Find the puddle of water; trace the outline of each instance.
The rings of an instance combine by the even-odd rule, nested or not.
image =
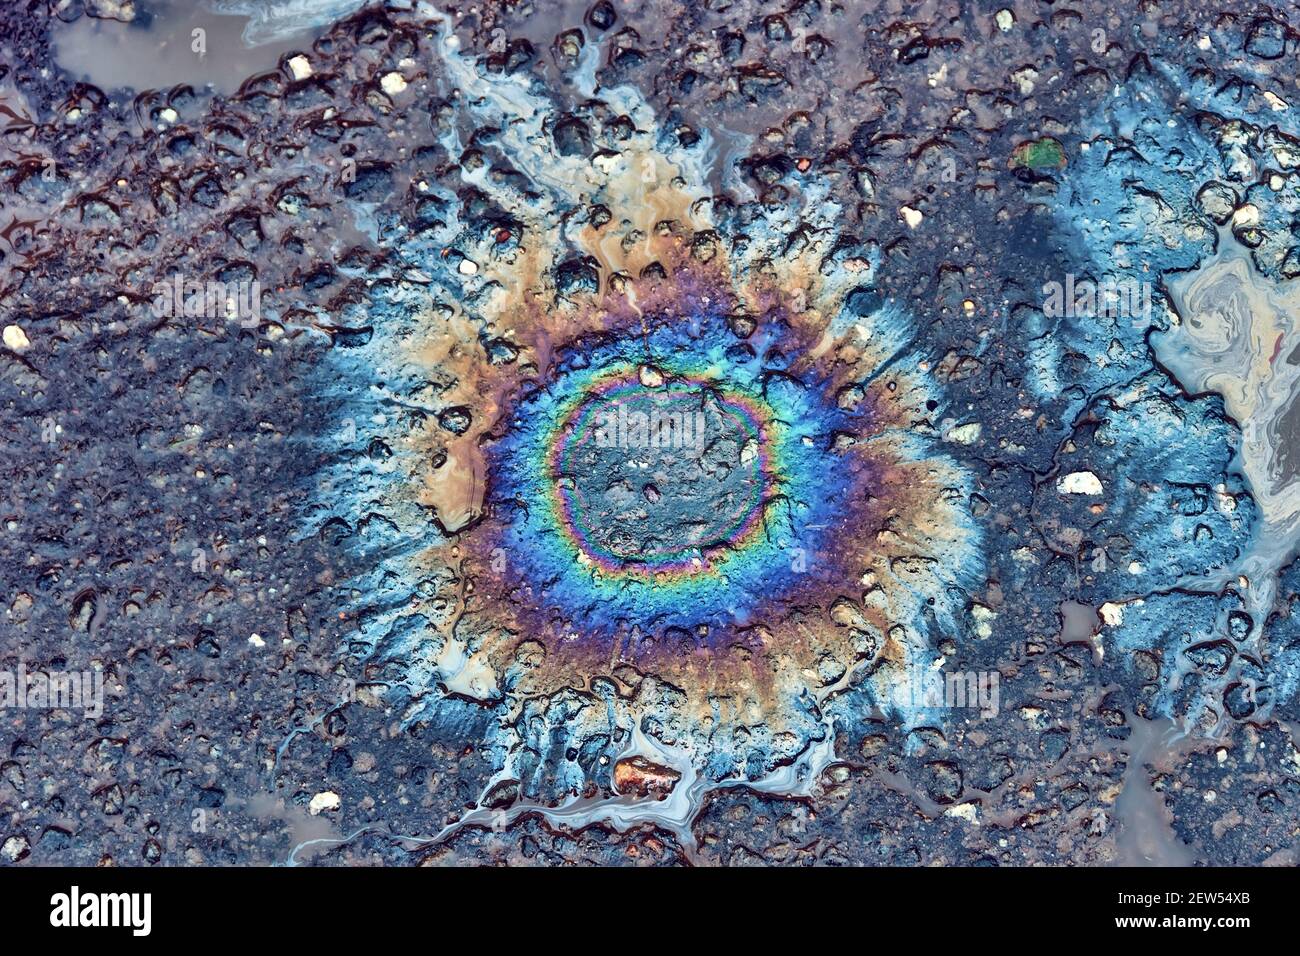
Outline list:
[[[1196,852],[1179,838],[1172,827],[1172,815],[1165,805],[1163,795],[1152,789],[1146,765],[1177,761],[1183,757],[1183,747],[1191,745],[1192,741],[1170,739],[1177,733],[1173,722],[1165,720],[1151,721],[1132,719],[1132,734],[1122,748],[1129,756],[1123,789],[1116,801],[1113,815],[1121,830],[1116,838],[1117,866],[1192,866],[1197,860]]]
[[[318,852],[322,852],[345,840],[332,822],[323,815],[311,816],[305,808],[286,803],[283,799],[264,792],[257,792],[250,795],[245,804],[246,813],[269,826],[282,825],[285,829],[296,854],[289,859],[291,863],[305,862]]]
[[[247,77],[274,69],[285,52],[310,50],[313,41],[334,18],[307,15],[308,11],[331,9],[339,3],[260,3],[226,4],[222,14],[189,0],[158,0],[147,5],[138,3],[136,19],[129,23],[83,16],[71,23],[58,22],[54,32],[55,61],[70,74],[103,90],[130,88],[135,90],[162,89],[182,84],[225,94],[234,92]],[[255,8],[277,10],[283,7],[302,8],[298,17],[279,16],[274,30],[252,30],[256,23]],[[261,45],[249,45],[250,35]]]
[[[1098,630],[1099,620],[1097,612],[1092,606],[1072,601],[1065,601],[1060,606],[1062,626],[1060,638],[1063,642],[1089,641]]]

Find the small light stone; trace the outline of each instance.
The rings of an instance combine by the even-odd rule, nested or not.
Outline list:
[[[972,801],[948,808],[944,812],[944,816],[963,820],[972,825],[979,826],[978,805]]]
[[[970,445],[977,442],[982,432],[982,425],[978,421],[951,428],[945,437],[950,441],[963,445]]]
[[[309,61],[305,56],[300,54],[300,55],[293,57],[288,61],[288,66],[294,80],[299,81],[310,77],[314,74]]]
[[[978,639],[986,640],[993,636],[992,626],[997,617],[997,612],[983,604],[974,603],[970,612],[975,625],[975,634]]]
[[[30,341],[23,330],[18,325],[7,325],[3,331],[3,342],[9,348],[15,351],[20,351],[30,347]]]
[[[1254,226],[1259,224],[1260,220],[1260,215],[1258,207],[1251,203],[1246,203],[1235,210],[1232,216],[1232,224],[1234,227],[1245,226]]]
[[[384,75],[381,80],[381,86],[384,92],[390,96],[398,94],[405,90],[407,86],[407,82],[404,76],[400,73],[394,71]]]
[[[309,804],[309,813],[314,816],[326,811],[337,811],[341,806],[341,799],[337,793],[330,791],[323,791],[313,796]]]
[[[1057,491],[1062,494],[1102,495],[1103,487],[1098,477],[1090,471],[1081,471],[1068,474],[1057,480]]]
[[[21,836],[14,836],[7,839],[0,848],[0,854],[11,863],[16,862],[29,854],[30,845],[27,839]]]

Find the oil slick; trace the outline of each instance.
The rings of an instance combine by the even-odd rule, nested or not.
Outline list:
[[[1259,507],[1263,523],[1256,529],[1253,551],[1239,571],[1251,581],[1251,601],[1259,621],[1271,609],[1276,575],[1295,554],[1300,533],[1300,400],[1300,294],[1260,276],[1252,264],[1248,250],[1225,236],[1218,252],[1192,271],[1173,278],[1168,287],[1181,322],[1152,340],[1157,357],[1190,393],[1213,391],[1222,396],[1227,413],[1239,424],[1242,434],[1239,463]]]
[[[216,14],[248,17],[242,32],[243,43],[251,47],[280,42],[286,39],[330,24],[347,16],[365,5],[366,0],[206,0]]]
[[[1168,287],[1178,319],[1166,333],[1153,337],[1152,346],[1158,358],[1190,393],[1212,392],[1222,396],[1225,410],[1241,429],[1241,441],[1234,467],[1244,475],[1259,512],[1248,552],[1233,566],[1206,579],[1185,580],[1188,590],[1239,592],[1250,626],[1237,645],[1246,656],[1233,662],[1234,677],[1243,661],[1274,660],[1274,673],[1265,678],[1243,676],[1251,704],[1258,701],[1263,715],[1269,712],[1277,697],[1260,693],[1260,685],[1276,691],[1286,700],[1297,688],[1294,654],[1269,645],[1264,628],[1278,600],[1280,574],[1296,558],[1300,541],[1300,333],[1297,327],[1298,294],[1259,274],[1246,248],[1224,235],[1217,253],[1191,271],[1173,278]]]
[[[1064,267],[1123,280],[1153,281],[1158,291],[1149,320],[1133,323],[1086,317],[1058,321],[1053,334],[1042,338],[1044,398],[1060,399],[1068,393],[1058,371],[1061,354],[1071,350],[1089,359],[1062,421],[1078,421],[1084,411],[1103,420],[1089,454],[1102,460],[1100,517],[1079,515],[1095,541],[1121,535],[1133,545],[1129,557],[1095,567],[1089,602],[1110,608],[1101,636],[1131,668],[1138,659],[1157,662],[1158,677],[1144,688],[1153,715],[1177,720],[1185,732],[1214,737],[1234,719],[1267,719],[1300,689],[1300,655],[1291,636],[1281,583],[1294,565],[1300,524],[1300,403],[1300,336],[1289,228],[1291,191],[1253,182],[1268,169],[1291,170],[1298,143],[1293,120],[1274,115],[1261,127],[1223,87],[1164,64],[1124,89],[1098,118],[1051,204],[1062,227],[1079,238],[1077,254],[1086,264]]]
[[[840,723],[867,717],[838,705],[850,687],[907,725],[934,716],[890,693],[899,674],[931,663],[938,638],[963,633],[967,597],[982,571],[981,543],[967,508],[972,478],[945,450],[932,418],[943,399],[922,355],[910,350],[911,319],[875,292],[876,251],[840,229],[824,183],[802,177],[803,209],[738,209],[709,190],[718,175],[712,139],[664,130],[636,90],[596,86],[597,44],[588,44],[569,75],[580,105],[567,114],[522,76],[491,74],[460,54],[456,37],[446,27],[438,39],[438,142],[461,172],[460,197],[415,183],[431,213],[427,229],[376,220],[372,236],[393,248],[419,282],[386,285],[363,318],[378,334],[327,369],[322,393],[355,428],[355,444],[390,450],[357,475],[343,464],[325,474],[316,519],[362,521],[357,646],[371,671],[396,674],[384,696],[406,723],[437,722],[451,697],[491,709],[491,740],[470,742],[493,754],[498,769],[474,810],[439,835],[537,812],[564,826],[662,824],[690,845],[690,823],[709,791],[738,785],[785,794],[808,794],[831,762]],[[676,506],[714,511],[651,530],[670,545],[659,563],[625,537],[637,524],[608,509],[586,469],[609,465],[595,453],[578,462],[564,450],[582,445],[584,413],[610,387],[699,409],[710,428],[699,454],[718,475],[753,472],[754,480],[691,484]],[[620,508],[644,509],[691,464],[692,450],[625,449],[659,477],[628,489]],[[619,792],[613,768],[637,757],[662,768],[670,784],[641,794]]]

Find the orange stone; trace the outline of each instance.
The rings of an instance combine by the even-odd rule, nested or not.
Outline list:
[[[614,788],[621,794],[634,793],[643,797],[655,794],[661,799],[670,793],[682,775],[668,767],[655,764],[640,756],[619,760],[615,765],[613,773]]]

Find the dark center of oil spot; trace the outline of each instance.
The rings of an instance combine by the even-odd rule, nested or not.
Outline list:
[[[693,382],[672,382],[649,388],[634,380],[587,396],[564,424],[555,474],[566,518],[583,552],[609,569],[638,565],[656,568],[689,567],[701,552],[736,543],[760,518],[770,480],[761,410],[751,401]]]

